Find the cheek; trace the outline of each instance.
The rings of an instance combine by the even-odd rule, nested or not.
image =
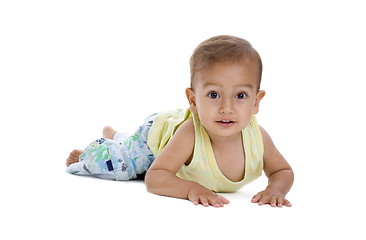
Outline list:
[[[215,110],[214,108],[203,105],[201,105],[197,108],[197,112],[200,120],[202,124],[207,126],[208,123],[209,125],[213,118],[214,120],[216,113],[215,115]]]
[[[249,123],[251,119],[252,115],[253,113],[254,115],[254,104],[250,103],[251,104],[246,104],[242,106],[241,107],[240,113],[241,117],[241,120],[242,118],[244,122],[248,122]]]
[[[197,110],[203,112],[207,112],[212,111],[212,105],[208,103],[209,102],[204,100],[206,99],[197,99],[196,104]]]

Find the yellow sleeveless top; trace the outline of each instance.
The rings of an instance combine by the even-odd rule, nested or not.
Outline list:
[[[244,178],[238,182],[234,182],[226,178],[219,168],[216,162],[210,139],[205,129],[200,122],[197,114],[193,114],[188,110],[183,110],[179,109],[158,114],[153,123],[148,136],[148,146],[155,156],[162,150],[179,126],[188,119],[193,117],[195,132],[195,143],[192,161],[188,166],[184,165],[179,170],[176,175],[183,179],[194,181],[215,192],[235,192],[252,181],[261,176],[263,168],[263,154],[264,150],[262,136],[255,116],[253,115],[250,123],[242,132],[243,145],[245,156],[245,171]]]

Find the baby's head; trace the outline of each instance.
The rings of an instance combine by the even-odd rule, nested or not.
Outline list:
[[[190,60],[191,72],[191,87],[186,89],[186,94],[190,105],[190,109],[193,113],[197,113],[200,120],[210,136],[239,136],[241,132],[250,122],[253,114],[258,113],[260,100],[264,97],[265,93],[260,87],[262,68],[262,64],[260,56],[248,41],[237,37],[229,36],[218,36],[209,39],[201,43],[195,50]]]
[[[203,71],[209,68],[213,65],[218,63],[231,64],[236,64],[240,66],[249,62],[255,67],[258,75],[257,84],[257,90],[259,90],[261,81],[262,69],[262,64],[261,57],[248,41],[234,36],[224,35],[219,35],[206,40],[197,46],[192,55],[190,60],[191,80],[191,88],[194,89],[196,79],[195,77],[197,72]]]

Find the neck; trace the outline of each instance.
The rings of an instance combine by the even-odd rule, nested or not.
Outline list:
[[[240,132],[234,135],[226,136],[219,136],[208,133],[209,139],[210,137],[211,143],[212,145],[221,146],[229,145],[233,143],[238,141],[239,138],[242,142],[242,132]]]

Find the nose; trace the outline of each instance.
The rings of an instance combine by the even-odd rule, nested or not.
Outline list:
[[[219,113],[222,114],[233,114],[234,112],[233,106],[233,102],[229,99],[224,99],[220,102]]]

